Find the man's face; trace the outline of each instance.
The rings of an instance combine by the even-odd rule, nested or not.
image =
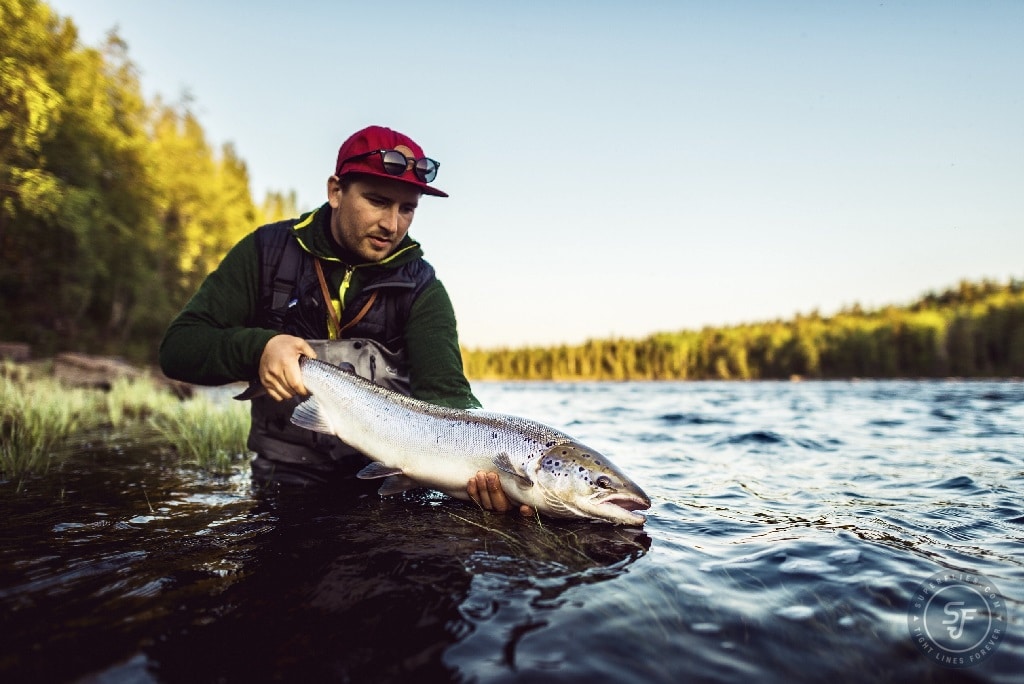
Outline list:
[[[328,199],[332,208],[331,229],[333,236],[337,242],[366,261],[375,262],[380,261],[392,253],[408,232],[420,197],[420,192],[408,184],[394,180],[365,176],[351,182],[346,190],[342,188],[336,177],[332,176],[328,181]]]

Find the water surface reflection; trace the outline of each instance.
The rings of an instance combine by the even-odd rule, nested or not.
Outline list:
[[[830,681],[1018,682],[1024,667],[1024,427],[1024,383],[824,382],[820,383],[482,384],[475,388],[488,408],[545,419],[609,453],[652,497],[654,504],[644,530],[486,515],[471,505],[425,494],[385,501],[360,488],[326,494],[252,492],[246,474],[223,480],[183,469],[154,443],[82,448],[41,478],[0,488],[0,682],[354,681],[557,682],[757,682]],[[942,668],[919,652],[908,630],[908,609],[922,580],[944,570],[983,574],[1000,587],[1009,618],[999,649],[981,665],[960,670]]]
[[[500,607],[511,597],[530,596],[540,603],[555,602],[572,586],[594,584],[616,577],[651,545],[645,533],[584,522],[563,524],[487,514],[470,505],[423,492],[383,501],[364,482],[333,491],[292,490],[251,492],[245,475],[223,480],[186,471],[129,448],[82,453],[65,464],[61,472],[29,483],[19,495],[3,491],[8,523],[4,533],[0,599],[10,640],[0,664],[5,680],[66,681],[90,672],[103,680],[234,681],[248,680],[383,681],[414,674],[441,680],[458,679],[459,659],[496,657],[514,665],[517,644],[532,628],[531,617],[516,618]],[[451,645],[462,642],[462,651],[446,657]]]

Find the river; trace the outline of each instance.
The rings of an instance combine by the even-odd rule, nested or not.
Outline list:
[[[245,471],[221,478],[181,467],[174,455],[147,440],[84,444],[40,477],[0,485],[0,682],[239,682],[284,681],[618,682],[1019,681],[1024,665],[1024,388],[1021,382],[863,382],[477,383],[473,387],[487,409],[528,416],[562,429],[607,455],[649,493],[654,503],[643,529],[486,514],[471,505],[423,492],[382,500],[362,486],[344,492],[254,492]]]

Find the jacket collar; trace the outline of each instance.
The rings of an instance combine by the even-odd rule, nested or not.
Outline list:
[[[324,203],[321,207],[300,216],[292,230],[301,247],[307,252],[324,260],[343,264],[352,268],[377,267],[384,269],[395,268],[423,256],[422,246],[407,234],[392,253],[381,261],[356,264],[348,263],[337,254],[331,240],[327,238],[330,224],[331,210],[329,203]]]

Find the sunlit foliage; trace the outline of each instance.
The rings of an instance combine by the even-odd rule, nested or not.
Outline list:
[[[247,167],[232,146],[211,147],[187,100],[175,105],[145,101],[125,42],[112,32],[100,48],[82,46],[75,25],[38,0],[0,0],[0,301],[0,329],[3,339],[30,342],[39,354],[68,349],[118,354],[138,360],[151,360],[165,326],[227,249],[265,216],[296,209],[294,194],[272,193],[258,210],[251,197]]]
[[[295,193],[269,193],[260,204],[251,199],[247,167],[232,145],[211,146],[187,99],[175,105],[145,101],[125,43],[113,32],[99,49],[82,46],[74,24],[37,0],[0,0],[0,335],[4,341],[30,342],[39,355],[66,349],[115,354],[150,362],[166,325],[228,248],[257,225],[298,215]],[[470,350],[463,354],[471,378],[572,379],[722,379],[867,377],[1024,376],[1024,297],[1020,280],[1002,284],[985,281],[926,295],[911,306],[866,312],[855,306],[827,318],[814,313],[785,321],[655,334],[642,339],[596,340],[553,348]]]
[[[866,313],[857,305],[828,318],[815,314],[781,320],[721,328],[655,334],[642,339],[591,340],[582,345],[489,350],[463,350],[466,372],[473,379],[559,379],[614,380],[756,379],[877,377],[1024,377],[1024,281],[1013,280],[1006,284],[962,282],[959,286],[940,293],[930,293],[908,307],[890,307]]]

